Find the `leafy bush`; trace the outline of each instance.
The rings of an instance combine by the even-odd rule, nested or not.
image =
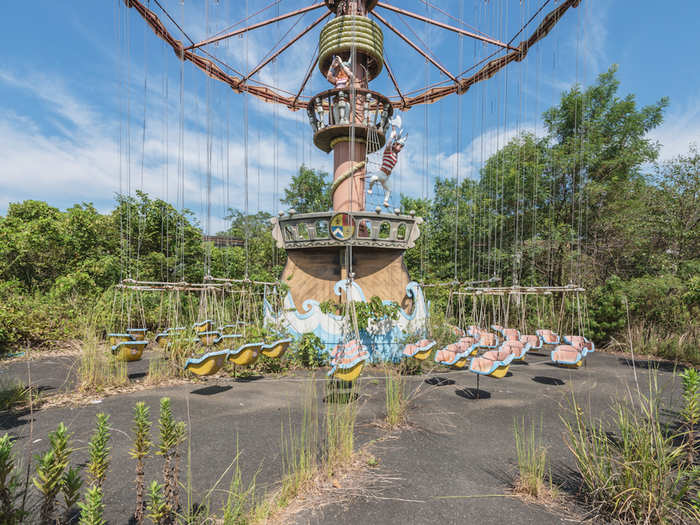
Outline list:
[[[327,356],[323,351],[324,347],[323,343],[319,337],[312,333],[307,333],[292,344],[292,362],[296,365],[301,367],[314,369],[323,366],[327,363]]]

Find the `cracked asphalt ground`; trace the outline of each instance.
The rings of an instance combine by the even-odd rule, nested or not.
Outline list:
[[[647,387],[652,363],[639,360],[633,368],[629,359],[597,352],[587,358],[586,366],[575,371],[549,365],[547,355],[529,353],[525,364],[514,364],[504,379],[481,378],[477,400],[475,376],[467,371],[434,370],[405,379],[411,398],[408,427],[389,436],[379,425],[385,414],[382,369],[370,369],[362,376],[360,406],[356,434],[358,446],[367,445],[379,464],[367,470],[367,483],[359,495],[344,499],[342,485],[325,503],[303,508],[289,519],[300,524],[332,523],[349,524],[385,523],[477,523],[482,524],[569,523],[576,518],[513,498],[510,491],[517,467],[513,431],[514,422],[524,419],[540,425],[556,479],[567,477],[575,465],[564,443],[561,417],[566,415],[571,397],[600,415],[606,413],[612,401],[625,397],[638,382],[642,391]],[[96,404],[50,408],[35,412],[32,426],[28,412],[0,413],[0,429],[17,438],[17,451],[36,453],[46,450],[47,436],[62,420],[73,434],[74,462],[84,463],[87,457],[86,447],[98,412],[108,412],[112,429],[112,464],[107,477],[105,496],[106,516],[111,524],[128,523],[134,500],[134,464],[128,455],[133,404],[141,400],[151,407],[152,420],[157,420],[159,398],[171,397],[175,416],[188,422],[190,434],[189,450],[183,449],[181,480],[187,485],[189,463],[193,502],[199,502],[212,486],[212,509],[219,509],[231,475],[221,476],[238,455],[245,484],[255,478],[257,495],[276,489],[283,474],[281,434],[301,417],[305,388],[311,376],[305,372],[290,376],[243,380],[220,379],[145,390],[105,398]],[[75,384],[73,357],[49,357],[31,361],[32,383],[46,393],[69,389]],[[669,404],[679,397],[679,384],[670,365],[662,364],[656,373]],[[27,362],[17,361],[0,367],[1,374],[26,379]],[[160,479],[160,462],[158,457],[147,462],[147,480]],[[137,378],[149,368],[146,360],[129,364],[129,374]],[[325,382],[317,381],[318,399],[323,400]]]

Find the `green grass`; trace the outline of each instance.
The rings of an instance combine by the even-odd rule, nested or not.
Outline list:
[[[686,362],[696,365],[700,364],[700,327],[696,325],[690,325],[684,332],[670,331],[660,326],[642,323],[634,323],[625,330],[620,339],[613,339],[609,347],[613,349],[629,352],[633,350],[637,355],[648,355],[679,362]]]
[[[287,429],[282,428],[282,436],[281,440],[284,477],[279,499],[279,504],[284,505],[298,494],[302,487],[316,475],[318,469],[320,437],[318,399],[316,382],[312,380],[306,383],[302,401],[302,412],[300,421],[295,425],[292,420],[290,411]]]
[[[515,484],[516,492],[539,500],[552,491],[551,479],[546,484],[547,462],[547,451],[542,442],[542,422],[538,426],[531,422],[526,422],[524,416],[520,422],[514,421],[514,435],[516,448],[518,468],[518,477]]]
[[[389,367],[385,367],[385,398],[386,416],[385,421],[387,426],[391,429],[397,428],[405,424],[407,419],[408,400],[406,396],[406,386],[404,378],[395,370]]]
[[[27,404],[32,396],[32,394],[36,400],[37,393],[33,394],[34,390],[26,385],[20,380],[16,378],[3,378],[0,382],[0,410],[11,410],[17,407]]]
[[[589,414],[572,397],[572,414],[564,420],[567,444],[574,456],[586,499],[607,519],[633,523],[691,523],[700,519],[698,496],[698,467],[687,463],[686,444],[660,420],[660,393],[653,373],[650,379],[648,393],[634,392],[626,399],[616,402],[607,418],[598,419]]]
[[[97,335],[91,330],[85,338],[79,360],[78,371],[80,382],[80,391],[89,392],[101,391],[107,388],[121,386],[128,383],[126,363],[116,359],[111,353],[109,347],[99,341]]]

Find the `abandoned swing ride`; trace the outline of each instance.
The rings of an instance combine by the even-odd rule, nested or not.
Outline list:
[[[127,360],[138,359],[148,342],[139,294],[152,291],[168,298],[169,310],[158,327],[155,342],[163,348],[184,341],[202,349],[183,365],[196,375],[211,375],[230,362],[246,367],[263,355],[280,359],[294,339],[312,333],[319,337],[332,361],[329,374],[340,380],[355,380],[367,362],[432,359],[439,364],[494,377],[505,377],[512,360],[524,360],[529,351],[547,351],[553,363],[576,369],[594,345],[583,336],[587,308],[580,286],[495,286],[502,276],[493,274],[477,282],[420,283],[410,277],[404,259],[405,251],[416,246],[426,220],[413,211],[392,207],[392,174],[412,145],[410,131],[403,126],[402,112],[449,97],[464,95],[473,86],[492,77],[513,62],[522,61],[531,50],[579,0],[564,0],[545,13],[549,0],[540,2],[539,8],[506,43],[465,25],[462,20],[442,11],[455,25],[433,19],[388,2],[373,0],[326,0],[234,30],[222,31],[197,43],[188,36],[186,25],[179,25],[159,1],[124,0],[174,53],[181,64],[188,63],[237,93],[307,114],[315,148],[333,157],[332,208],[303,214],[291,209],[274,216],[272,234],[277,248],[286,250],[287,260],[278,283],[205,275],[204,283],[186,283],[183,278],[165,282],[145,282],[128,277],[119,286],[129,306],[116,316],[109,339],[114,353]],[[218,44],[284,20],[302,17],[313,10],[320,16],[278,49],[276,45],[259,64],[243,74],[215,54]],[[408,37],[390,22],[387,14],[435,26],[462,39],[472,39],[488,50],[486,57],[458,75],[450,73],[418,37]],[[260,72],[321,23],[318,42],[299,90],[292,92],[256,79]],[[402,90],[388,61],[384,41],[386,29],[407,47],[391,55],[412,53],[439,71],[444,80],[409,92]],[[440,289],[449,297],[444,314],[452,342],[439,341],[429,322],[430,306],[425,294]],[[370,320],[358,327],[357,305],[374,300],[397,307],[394,314]],[[382,75],[390,81],[395,93],[388,95],[372,89],[373,81]],[[310,94],[305,88],[314,74],[326,81],[326,89]],[[188,313],[184,297],[196,297]]]

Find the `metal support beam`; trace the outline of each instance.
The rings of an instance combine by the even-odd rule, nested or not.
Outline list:
[[[458,80],[442,66],[419,47],[399,31],[390,24],[390,23],[377,13],[373,12],[373,15],[387,27],[431,63],[439,70],[458,85]]]
[[[303,81],[299,90],[293,100],[292,106],[296,106],[296,104],[311,76],[317,64],[319,59],[317,54],[313,63],[309,69]]]
[[[413,18],[459,34],[507,49],[517,51],[518,49],[492,38],[487,37],[458,28],[432,19],[412,12],[401,9],[383,2],[379,2],[377,6],[399,14]]]
[[[329,11],[315,20],[313,23],[308,26],[300,33],[267,59],[261,63],[243,78],[240,82],[244,83],[256,73],[280,55],[287,49],[321,22],[330,15]]]
[[[192,45],[186,48],[186,50],[191,50],[229,38],[273,23],[317,9],[326,5],[323,1],[310,6],[281,15],[234,31],[223,35],[216,36]]]
[[[384,64],[386,68],[388,74],[399,96],[404,104],[405,104],[405,100],[404,96],[401,91],[391,69],[387,58],[385,53],[384,60]]]

